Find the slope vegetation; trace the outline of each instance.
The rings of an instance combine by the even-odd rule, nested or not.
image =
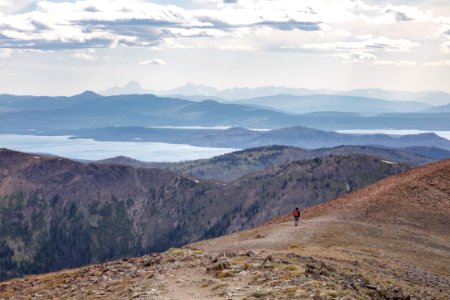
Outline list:
[[[21,299],[36,295],[46,298],[78,297],[83,298],[186,299],[379,299],[447,299],[450,292],[450,186],[450,159],[396,175],[322,205],[303,210],[303,218],[299,227],[294,227],[289,216],[282,217],[250,230],[192,244],[180,249],[171,249],[166,252],[51,274],[29,277],[0,284],[0,297]]]
[[[292,205],[306,206],[324,202],[348,192],[365,186],[387,176],[406,170],[407,166],[400,164],[389,164],[375,157],[356,155],[346,157],[332,156],[303,161],[295,161],[247,176],[228,184],[191,179],[166,170],[133,168],[129,166],[84,164],[60,158],[26,154],[2,149],[0,153],[0,254],[0,277],[4,279],[30,273],[46,272],[98,262],[120,257],[165,250],[172,246],[179,246],[195,241],[249,228],[288,211]]]
[[[143,162],[125,157],[116,157],[96,162],[108,164],[114,163],[138,167],[148,167],[168,169],[185,176],[193,177],[205,180],[214,180],[226,182],[231,182],[243,176],[269,168],[281,165],[294,160],[303,160],[323,157],[331,155],[347,156],[353,154],[361,154],[375,156],[391,162],[401,162],[413,165],[421,165],[444,159],[450,158],[450,151],[431,147],[397,148],[390,148],[370,146],[340,146],[333,148],[311,149],[307,149],[285,146],[280,146],[274,145],[248,149],[218,156],[210,159],[206,159],[175,163],[157,163]]]

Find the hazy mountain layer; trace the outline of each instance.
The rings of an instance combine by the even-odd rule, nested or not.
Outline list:
[[[368,117],[363,116],[356,113],[326,112],[296,115],[265,109],[230,103],[221,103],[211,100],[196,102],[174,98],[166,98],[149,95],[128,95],[104,97],[92,92],[86,92],[82,94],[70,97],[41,97],[0,95],[0,133],[14,133],[67,134],[72,130],[78,128],[94,128],[112,126],[138,127],[161,126],[240,126],[248,128],[280,128],[299,125],[313,128],[330,130],[347,129],[378,129],[382,128],[401,129],[450,130],[449,122],[450,112],[436,113],[408,113],[384,114]]]
[[[137,141],[135,140],[145,141],[188,144],[195,146],[235,148],[241,149],[272,145],[286,145],[311,149],[316,148],[336,147],[342,145],[375,145],[389,147],[401,147],[424,146],[450,149],[450,141],[431,133],[395,137],[384,134],[375,134],[355,135],[324,131],[301,127],[294,127],[268,131],[255,131],[242,128],[233,128],[226,130],[171,129],[132,127],[111,127],[104,128],[73,130],[70,134],[78,138],[90,138],[102,141]]]
[[[339,91],[327,89],[292,88],[275,86],[259,87],[254,88],[238,87],[220,90],[210,86],[188,83],[184,86],[169,90],[163,91],[150,90],[142,88],[135,80],[122,87],[114,87],[99,94],[106,95],[141,94],[148,93],[162,95],[176,95],[180,98],[193,97],[199,99],[207,99],[220,98],[228,100],[236,100],[279,95],[305,96],[316,95],[335,95],[374,98],[383,100],[424,102],[428,104],[439,105],[450,103],[450,94],[439,91],[431,91],[413,92],[377,89],[358,89],[347,91]]]
[[[410,101],[393,101],[362,97],[339,95],[308,95],[304,96],[282,95],[269,96],[240,100],[233,102],[235,103],[273,109],[291,113],[303,114],[303,113],[327,111],[346,112],[362,113],[374,115],[374,114],[390,112],[400,112],[404,113],[413,112],[418,112],[432,107],[431,105],[423,103]]]

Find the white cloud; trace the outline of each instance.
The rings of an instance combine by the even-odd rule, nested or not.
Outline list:
[[[11,3],[5,0],[0,0],[0,8],[7,8],[11,7]]]
[[[441,34],[445,35],[450,36],[450,17],[438,17],[436,20],[436,21],[439,25],[438,33]]]
[[[9,58],[12,53],[12,50],[10,49],[1,49],[0,47],[0,59],[4,59]]]
[[[397,67],[406,66],[416,66],[417,64],[416,62],[407,60],[394,61],[390,60],[379,60],[372,63],[375,65],[382,65],[399,66]]]
[[[418,46],[420,44],[404,39],[392,39],[385,37],[379,37],[360,41],[340,42],[322,43],[318,43],[306,44],[301,47],[307,49],[311,49],[327,51],[342,51],[349,50],[353,51],[370,52],[408,52],[414,47]]]
[[[108,47],[121,45],[151,47],[160,45],[165,38],[207,37],[218,38],[234,36],[241,28],[266,27],[281,31],[293,31],[297,30],[312,31],[320,30],[322,20],[302,5],[293,5],[297,9],[293,11],[288,10],[292,5],[279,6],[270,1],[258,1],[254,7],[227,5],[213,9],[204,9],[188,10],[172,5],[163,5],[137,0],[121,1],[99,0],[79,0],[71,2],[59,2],[39,1],[35,10],[27,13],[8,15],[0,20],[0,32],[5,38],[0,40],[0,46],[15,48],[68,49],[91,47]]]
[[[336,35],[345,38],[352,34],[351,27],[346,28],[346,24],[358,23],[369,28],[373,22],[389,24],[412,19],[426,21],[429,15],[418,8],[404,5],[398,6],[384,6],[369,4],[360,0],[305,0],[301,1],[281,0],[276,1],[266,0],[244,0],[234,1],[212,0],[195,0],[203,9],[186,9],[173,5],[153,3],[141,0],[80,0],[70,1],[64,2],[38,1],[36,7],[33,11],[5,16],[0,19],[0,32],[5,38],[0,38],[0,46],[14,48],[65,49],[72,49],[90,47],[116,47],[122,45],[145,47],[162,47],[166,38],[224,38],[231,37],[242,39],[240,32],[243,29],[248,29],[249,34],[257,32],[259,28],[271,28],[275,33],[303,31],[308,32],[319,32],[339,25],[339,29],[335,31]]]
[[[426,54],[430,61],[438,61],[441,57],[434,57],[437,48],[450,54],[450,43],[446,37],[450,37],[450,18],[425,9],[426,5],[395,5],[365,0],[304,0],[300,1],[284,0],[241,0],[235,1],[213,0],[191,0],[197,3],[183,7],[166,4],[172,1],[158,1],[163,5],[143,0],[60,0],[56,1],[38,1],[36,7],[25,13],[5,14],[0,17],[0,47],[6,49],[34,49],[46,51],[70,50],[72,58],[88,61],[105,56],[95,55],[85,48],[121,48],[107,51],[120,53],[123,48],[151,48],[155,50],[170,49],[177,51],[200,48],[207,53],[216,49],[239,52],[246,50],[266,52],[282,49],[292,50],[299,57],[303,55],[323,55],[351,63],[363,63],[368,65],[407,66],[418,65],[413,60],[420,60],[420,56]],[[149,59],[138,63],[142,65],[163,65],[167,63],[160,59]],[[410,53],[407,60],[403,57],[395,57],[395,53]],[[1,50],[0,57],[7,57],[11,54]],[[392,3],[409,3],[405,1],[396,1]],[[164,55],[170,61],[173,66],[173,59]],[[335,62],[341,67],[347,66]]]
[[[435,67],[444,66],[450,66],[450,60],[443,60],[439,61],[435,61],[427,62],[423,63],[424,66],[437,66]]]
[[[373,61],[377,59],[378,58],[374,55],[369,53],[359,52],[352,52],[348,53],[342,53],[334,54],[333,56],[345,62],[364,62]]]
[[[430,16],[429,13],[423,12],[416,7],[409,6],[403,5],[396,6],[389,4],[385,9],[386,13],[391,14],[392,14],[396,21],[400,22],[409,21],[426,21],[430,20]]]
[[[231,45],[218,45],[217,48],[223,50],[238,50],[247,51],[256,50],[256,48],[254,47],[249,46]]]
[[[448,41],[446,42],[441,44],[440,46],[442,51],[446,53],[450,53],[450,41]]]
[[[351,36],[351,33],[348,31],[344,30],[340,29],[342,30],[337,30],[336,33],[337,36],[341,36],[346,37]]]
[[[149,59],[151,60],[146,60],[139,63],[141,65],[166,65],[166,62],[164,60],[160,59]]]
[[[95,57],[89,54],[81,52],[76,52],[72,54],[71,57],[82,60],[89,61],[95,60]]]

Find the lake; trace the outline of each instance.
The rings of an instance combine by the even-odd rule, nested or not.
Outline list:
[[[73,159],[94,160],[98,160],[122,155],[142,161],[161,162],[173,162],[209,158],[238,150],[239,149],[221,148],[199,147],[181,144],[173,144],[153,142],[111,142],[97,141],[90,139],[70,139],[70,136],[38,136],[28,135],[0,134],[0,148],[7,148],[18,151],[36,153],[46,153]]]
[[[146,128],[166,129],[177,129],[192,130],[190,129],[199,130],[227,130],[233,128],[237,128],[234,126],[187,126],[150,126]],[[252,131],[262,131],[262,132],[266,131],[270,131],[272,129],[262,128],[245,128]]]

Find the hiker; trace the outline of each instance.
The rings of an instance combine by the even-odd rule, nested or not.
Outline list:
[[[298,225],[300,218],[300,211],[298,207],[297,206],[293,212],[293,214],[295,222],[295,226],[299,226]]]

